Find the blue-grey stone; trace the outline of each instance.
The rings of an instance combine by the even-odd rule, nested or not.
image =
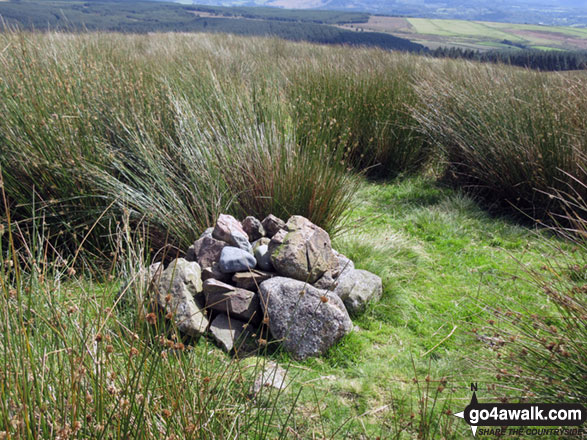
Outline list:
[[[220,271],[224,273],[231,273],[245,271],[255,268],[256,264],[255,257],[250,253],[237,247],[227,246],[222,249],[220,257],[219,264]]]
[[[253,253],[251,244],[246,236],[237,231],[234,231],[231,237],[231,244],[232,244],[236,247],[246,251],[251,254]]]
[[[271,255],[268,249],[268,245],[261,245],[254,249],[254,255],[257,262],[257,266],[261,269],[267,271],[273,271],[273,265],[271,261]]]

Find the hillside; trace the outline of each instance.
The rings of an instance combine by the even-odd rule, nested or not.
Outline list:
[[[378,47],[389,50],[416,51],[424,50],[423,46],[389,34],[374,32],[358,32],[338,28],[325,23],[341,23],[366,19],[366,14],[319,13],[311,19],[305,18],[310,13],[302,14],[283,13],[279,15],[270,15],[262,10],[250,18],[239,15],[228,18],[219,14],[212,16],[193,7],[170,3],[143,1],[96,1],[9,0],[0,3],[0,15],[6,25],[30,30],[108,31],[144,33],[151,32],[191,32],[230,33],[238,35],[274,36],[295,41],[307,41],[325,44],[341,44]],[[237,9],[234,14],[242,14]]]
[[[552,73],[366,48],[318,45],[275,38],[196,33],[0,32],[0,379],[0,437],[24,439],[244,439],[471,439],[470,426],[456,416],[471,400],[471,383],[477,383],[480,402],[585,402],[587,398],[587,241],[587,71]],[[301,215],[314,223],[313,234],[329,233],[333,248],[382,280],[382,294],[351,315],[352,325],[320,356],[297,360],[270,326],[277,320],[268,316],[247,323],[251,353],[228,353],[205,331],[187,333],[171,305],[179,292],[212,321],[218,311],[203,291],[203,274],[234,279],[234,270],[214,271],[216,260],[189,262],[193,272],[178,274],[171,285],[151,277],[151,263],[161,263],[172,276],[171,260],[189,257],[189,249],[206,229],[215,225],[221,212],[236,218]],[[337,293],[325,290],[304,313],[321,315]],[[310,267],[310,252],[332,250],[309,239],[296,255]],[[289,298],[292,311],[307,297],[305,281]],[[307,332],[328,337],[333,332],[310,319]],[[269,240],[278,251],[292,231],[281,230]],[[343,274],[328,270],[314,284],[334,276],[338,285]],[[251,298],[259,298],[257,287],[248,287]]]
[[[387,15],[441,19],[487,21],[509,23],[543,24],[557,26],[587,26],[587,8],[584,1],[578,0],[564,0],[555,2],[539,0],[497,0],[490,3],[479,0],[440,0],[432,2],[421,0],[380,0],[375,2],[362,0],[349,1],[345,0],[313,0],[301,1],[283,0],[206,0],[200,3],[213,5],[236,6],[270,6],[283,8],[318,9],[340,11],[353,11]]]
[[[432,49],[440,47],[456,47],[466,49],[482,50],[499,49],[521,49],[519,48],[550,50],[554,49],[563,50],[587,50],[587,28],[556,26],[546,26],[491,22],[416,18],[407,18],[372,15],[366,23],[344,23],[342,27],[353,30],[360,28],[368,31],[385,32],[411,40]]]

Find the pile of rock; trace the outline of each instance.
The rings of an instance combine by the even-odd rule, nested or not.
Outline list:
[[[351,260],[333,250],[328,233],[303,217],[294,215],[286,222],[270,214],[262,222],[251,216],[240,222],[230,215],[221,214],[214,228],[210,228],[189,248],[185,257],[174,260],[165,268],[159,263],[152,264],[150,271],[158,305],[183,333],[194,337],[208,333],[226,351],[237,350],[237,342],[245,340],[247,336],[263,334],[261,326],[267,327],[272,338],[282,342],[284,347],[297,359],[320,355],[351,330],[352,325],[349,315],[361,312],[369,301],[378,299],[382,292],[381,279],[372,273],[355,269]],[[260,338],[257,343],[266,344],[266,339]]]

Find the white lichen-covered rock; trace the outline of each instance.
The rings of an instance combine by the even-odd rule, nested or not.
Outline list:
[[[282,390],[286,388],[287,371],[274,362],[267,362],[267,364],[263,366],[262,370],[256,378],[251,390],[251,394],[256,395],[265,387],[276,388],[274,389]]]
[[[366,306],[369,302],[379,300],[382,295],[382,282],[381,278],[374,274],[365,270],[356,269],[345,275],[340,284],[341,288],[337,287],[334,291],[343,301],[349,313],[353,315],[363,312]]]
[[[213,338],[223,350],[227,352],[236,351],[243,345],[244,341],[247,336],[248,332],[246,323],[237,319],[229,317],[223,314],[219,314],[212,321],[209,331]]]
[[[281,340],[285,349],[291,353],[297,359],[301,360],[311,356],[318,356],[324,354],[328,349],[345,335],[351,331],[352,324],[347,311],[341,299],[331,292],[320,290],[306,283],[288,278],[280,277],[275,277],[261,283],[259,293],[264,314],[268,317],[270,332],[275,339]]]
[[[180,331],[190,336],[197,336],[203,334],[208,326],[208,321],[205,315],[196,302],[195,298],[202,290],[201,269],[197,262],[189,262],[181,257],[172,261],[168,266],[161,274],[158,281],[158,286],[156,298],[160,307],[165,310],[166,315],[170,316],[174,323]]]
[[[332,250],[330,239],[325,231],[302,216],[292,216],[288,221],[284,229],[279,230],[273,237],[269,245],[269,252],[271,256],[271,261],[276,271],[281,275],[310,283],[314,283],[337,264],[335,256]]]

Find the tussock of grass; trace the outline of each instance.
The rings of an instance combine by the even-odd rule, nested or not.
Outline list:
[[[254,380],[265,366],[266,356],[256,357],[254,362],[242,363],[236,358],[228,358],[205,339],[193,340],[183,338],[173,326],[160,326],[162,321],[142,319],[147,280],[141,274],[145,269],[143,239],[123,227],[118,235],[119,259],[113,275],[124,282],[97,283],[87,274],[79,278],[71,267],[52,267],[43,251],[49,244],[43,228],[39,228],[36,235],[19,237],[35,254],[15,250],[13,238],[21,232],[3,229],[8,238],[8,248],[0,247],[0,311],[0,361],[2,365],[0,397],[0,435],[9,438],[174,438],[199,439],[222,438],[283,438],[292,409],[280,401],[289,392],[262,388],[255,397],[251,393]]]
[[[359,171],[365,171],[370,176],[388,178],[399,174],[418,171],[427,161],[431,150],[417,130],[416,123],[410,112],[410,107],[418,106],[418,99],[412,85],[412,78],[416,65],[407,59],[402,62],[387,60],[384,54],[380,54],[380,62],[371,62],[369,66],[344,63],[335,66],[303,67],[294,77],[291,93],[300,141],[307,149],[326,144],[331,150],[339,152]]]
[[[568,238],[584,237],[585,77],[580,74],[550,75],[372,51],[285,43],[276,39],[246,39],[216,35],[44,35],[0,34],[0,161],[7,200],[2,215],[0,361],[3,365],[0,412],[0,429],[22,437],[109,436],[221,438],[297,436],[304,437],[461,438],[468,430],[446,411],[461,410],[470,399],[469,382],[480,381],[496,399],[506,393],[493,374],[473,367],[468,358],[489,350],[484,338],[474,341],[462,328],[484,328],[488,310],[507,302],[519,312],[551,314],[549,301],[564,300],[584,285],[584,245],[571,246],[486,215],[466,193],[439,187],[428,177],[407,178],[383,185],[360,183],[356,171],[387,177],[420,169],[428,155],[445,159],[453,181],[493,202],[510,202],[527,215],[542,217],[550,209],[566,227],[557,231]],[[219,213],[303,215],[338,235],[335,248],[384,278],[383,299],[354,320],[359,327],[324,358],[290,364],[287,354],[277,351],[272,356],[297,372],[289,392],[251,401],[249,391],[251,366],[223,356],[204,339],[183,342],[172,328],[149,327],[140,319],[146,286],[139,275],[155,250],[167,242],[184,249]],[[536,294],[536,283],[520,274],[540,274],[538,286],[548,288],[554,274],[566,282],[551,300]],[[84,272],[76,279],[74,258],[110,263],[110,271]],[[555,260],[562,247],[571,262],[555,273],[543,268],[547,259]],[[585,364],[579,356],[559,362],[561,375]],[[537,246],[543,239],[556,244],[547,252]],[[546,348],[532,340],[541,361]],[[420,131],[439,149],[431,152]],[[537,362],[522,365],[530,375]],[[561,319],[576,318],[575,309]],[[575,383],[567,395],[577,395]]]
[[[421,80],[417,87],[423,103],[421,110],[416,110],[416,117],[425,133],[444,151],[448,164],[447,177],[460,187],[465,187],[500,207],[533,219],[545,220],[549,213],[562,213],[565,204],[549,195],[557,191],[576,191],[581,198],[586,198],[585,189],[576,181],[580,169],[586,167],[585,156],[587,149],[586,125],[587,99],[584,91],[587,84],[587,77],[581,73],[568,75],[546,74],[508,68],[462,64],[458,67],[448,64],[437,70],[436,74]]]

